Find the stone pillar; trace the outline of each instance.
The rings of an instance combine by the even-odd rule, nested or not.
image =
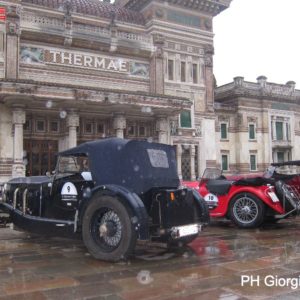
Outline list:
[[[201,158],[200,170],[199,174],[203,174],[205,168],[210,167],[216,167],[216,161],[217,155],[216,151],[217,147],[216,141],[215,120],[214,118],[210,119],[207,118],[202,120],[202,139],[199,141]]]
[[[23,109],[14,109],[13,112],[12,119],[14,128],[13,145],[13,158],[12,177],[21,177],[25,176],[25,167],[23,163],[23,126],[25,122],[26,117],[25,112]]]
[[[156,122],[156,130],[158,133],[158,139],[159,143],[162,143],[167,144],[168,138],[168,122],[166,117],[158,117],[157,121]]]
[[[205,50],[205,74],[206,94],[206,109],[209,111],[214,111],[214,86],[213,65],[213,61],[214,49],[212,45],[207,44],[204,50]]]
[[[163,58],[163,54],[164,38],[162,35],[156,34],[154,35],[153,36],[153,42],[155,49],[152,56],[150,63],[150,91],[151,93],[164,94],[164,77]]]
[[[283,124],[283,139],[284,141],[288,141],[288,134],[287,129],[288,131],[287,127],[288,129],[288,119],[285,118]]]
[[[18,63],[19,55],[19,51],[20,29],[20,6],[7,6],[7,18],[6,25],[7,23],[6,33],[7,31],[6,38],[6,57],[5,64],[6,74],[6,78],[11,79],[18,79],[18,69],[19,61]]]
[[[182,148],[181,144],[177,144],[176,147],[177,164],[177,169],[178,175],[180,180],[182,180]]]
[[[195,149],[195,145],[190,145],[190,169],[191,175],[190,173],[191,179],[192,181],[196,180],[195,169],[195,153],[196,153]]]
[[[124,130],[126,127],[126,120],[125,116],[121,114],[122,115],[115,115],[113,121],[113,129],[114,129],[116,133],[116,137],[124,139]]]
[[[77,146],[77,128],[79,125],[79,117],[76,113],[72,113],[68,115],[67,120],[67,126],[69,130],[69,138],[68,147],[71,148]]]
[[[273,134],[272,139],[275,140],[277,139],[276,130],[276,120],[273,116],[272,120],[272,124]]]

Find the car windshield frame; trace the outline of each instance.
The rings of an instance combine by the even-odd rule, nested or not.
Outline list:
[[[58,175],[75,174],[87,171],[89,171],[88,162],[88,158],[86,155],[82,154],[80,155],[60,155],[57,163],[56,170],[55,174]]]

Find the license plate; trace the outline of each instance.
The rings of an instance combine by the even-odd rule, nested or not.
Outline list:
[[[273,202],[279,202],[279,200],[277,196],[274,192],[270,192],[268,193],[271,198]]]
[[[178,237],[188,236],[189,235],[198,234],[199,230],[199,228],[198,224],[191,224],[193,225],[189,225],[181,226],[177,228],[178,230]]]

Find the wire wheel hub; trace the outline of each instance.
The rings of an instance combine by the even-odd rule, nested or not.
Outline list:
[[[257,218],[258,214],[258,207],[255,201],[249,197],[248,196],[244,196],[236,200],[236,201],[233,207],[233,212],[235,217],[239,222],[243,223],[248,224],[252,222]]]
[[[121,221],[119,217],[114,211],[110,210],[103,214],[103,215],[100,221],[99,228],[99,234],[101,239],[108,245],[112,247],[116,247],[119,243],[121,241],[122,231],[122,226]]]

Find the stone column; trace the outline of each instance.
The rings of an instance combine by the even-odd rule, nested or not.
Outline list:
[[[195,153],[196,153],[195,149],[195,145],[190,145],[190,163],[191,179],[192,181],[196,180],[195,169]]]
[[[69,130],[69,140],[68,147],[71,148],[77,146],[77,128],[79,125],[79,117],[76,113],[72,113],[68,115],[67,122],[67,126]]]
[[[213,65],[213,61],[214,49],[212,45],[207,44],[204,50],[205,50],[205,73],[206,93],[206,109],[209,111],[214,111],[214,86]]]
[[[158,139],[159,143],[162,143],[167,144],[168,138],[168,122],[166,117],[158,117],[157,121],[156,122],[156,130],[158,133]]]
[[[126,119],[124,115],[120,114],[121,115],[115,115],[113,121],[113,129],[114,129],[116,133],[116,137],[124,139],[124,130],[126,127]]]
[[[5,76],[9,79],[16,79],[18,76],[18,69],[19,61],[18,63],[19,55],[20,29],[20,16],[21,6],[16,5],[7,6],[7,10],[6,33],[7,31],[6,38],[6,55],[5,66],[6,72]]]
[[[272,120],[272,124],[273,134],[272,139],[275,140],[277,139],[276,128],[276,120],[273,116]]]
[[[287,129],[288,123],[288,119],[284,119],[283,126],[283,139],[284,141],[288,141],[288,134]]]
[[[25,167],[23,163],[23,126],[25,122],[26,117],[25,112],[23,109],[14,109],[12,117],[14,129],[13,146],[13,160],[12,177],[20,177],[25,176]]]
[[[163,54],[164,38],[162,35],[156,34],[154,35],[153,36],[153,42],[155,49],[153,52],[150,63],[150,92],[153,93],[164,94],[164,81]]]
[[[177,164],[177,169],[178,175],[180,180],[182,180],[182,148],[181,144],[177,144],[176,147]]]

